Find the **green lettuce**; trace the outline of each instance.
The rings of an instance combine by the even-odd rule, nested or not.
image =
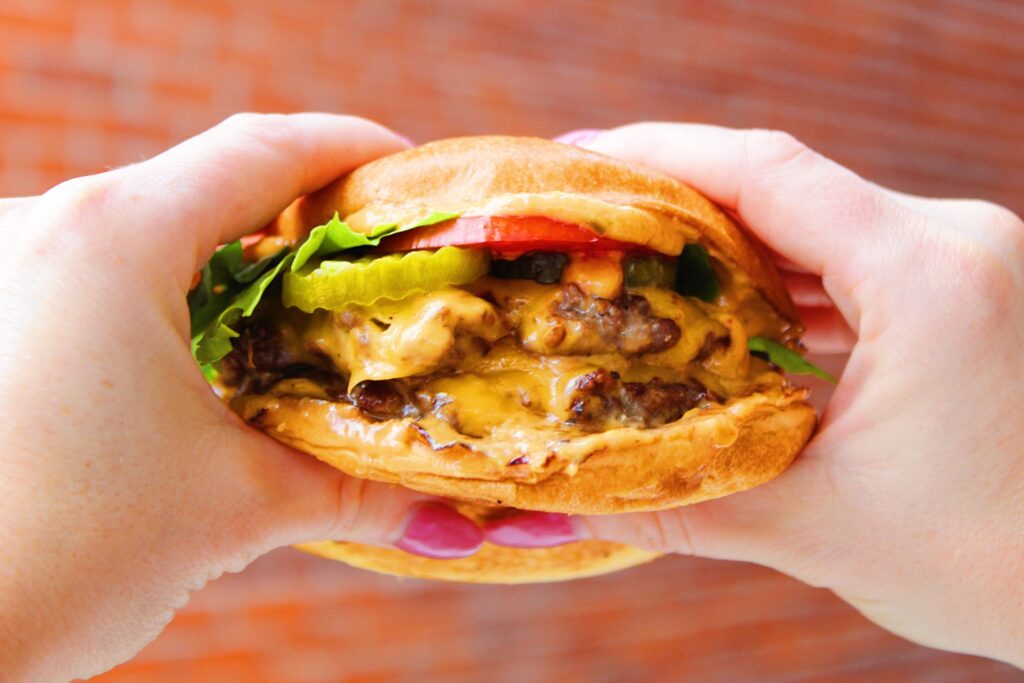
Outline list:
[[[811,374],[834,384],[838,381],[829,373],[813,364],[797,353],[778,343],[763,337],[755,336],[748,339],[748,347],[754,354],[762,357],[787,372],[798,374]]]
[[[209,380],[216,376],[214,365],[231,351],[231,341],[239,335],[233,328],[241,318],[252,316],[269,286],[287,269],[294,273],[314,259],[328,256],[357,247],[378,246],[383,237],[457,218],[460,214],[435,212],[424,218],[406,225],[390,224],[376,226],[368,235],[354,231],[335,214],[326,224],[314,228],[303,242],[293,251],[286,248],[255,263],[245,263],[242,258],[242,247],[239,241],[221,247],[201,271],[199,284],[188,295],[191,324],[191,347],[193,356]]]
[[[679,257],[676,272],[675,289],[681,294],[698,298],[706,302],[712,303],[717,300],[720,293],[720,283],[711,265],[708,253],[704,247],[695,243],[686,245]]]
[[[330,255],[353,248],[379,245],[382,238],[413,229],[432,225],[459,217],[459,213],[434,212],[425,218],[404,226],[394,223],[375,226],[368,235],[354,231],[335,214],[329,222],[312,230],[304,243],[298,247],[292,266],[292,272],[299,270],[312,258]]]

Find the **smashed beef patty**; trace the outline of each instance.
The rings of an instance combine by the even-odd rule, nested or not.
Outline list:
[[[420,324],[428,311],[430,324],[443,330],[421,329],[431,337],[419,345],[428,352],[418,357],[412,375],[365,379],[358,371],[339,366],[339,354],[323,347],[324,336],[360,335],[351,341],[365,346],[366,311],[321,312],[310,316],[274,316],[275,323],[254,320],[243,327],[223,365],[225,372],[222,381],[239,393],[265,393],[287,381],[307,380],[329,399],[351,403],[373,419],[384,420],[433,413],[459,428],[461,413],[479,406],[462,406],[434,390],[428,383],[442,376],[456,377],[473,369],[458,367],[470,347],[485,357],[500,338],[540,357],[612,354],[622,358],[669,350],[680,340],[681,330],[675,321],[653,315],[645,297],[628,292],[612,300],[588,294],[574,284],[561,286],[545,287],[541,296],[491,302],[460,290],[441,291],[433,301],[409,309],[407,318]],[[656,427],[676,420],[691,408],[719,400],[694,380],[672,381],[655,376],[647,381],[623,381],[617,372],[593,366],[570,379],[559,406],[549,405],[547,417],[591,432],[624,424]],[[376,323],[382,334],[399,332],[390,325]],[[521,404],[536,413],[540,408],[524,399]],[[415,344],[402,344],[403,353],[413,352]],[[431,367],[423,365],[424,356],[430,356]],[[438,307],[438,301],[459,304]]]
[[[615,299],[602,298],[586,292],[573,282],[527,302],[510,299],[498,301],[517,321],[517,334],[523,348],[540,355],[590,355],[606,353],[616,353],[626,356],[634,356],[666,350],[675,345],[681,337],[681,330],[675,321],[653,315],[649,304],[645,298],[636,294],[624,293]]]

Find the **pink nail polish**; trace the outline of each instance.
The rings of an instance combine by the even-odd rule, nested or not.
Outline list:
[[[579,129],[564,133],[553,138],[554,141],[566,144],[580,146],[592,140],[602,133],[603,129]]]
[[[544,548],[570,543],[581,539],[569,516],[555,513],[527,512],[493,522],[484,529],[485,539],[491,544],[517,548]]]
[[[409,553],[435,559],[452,559],[470,556],[478,550],[483,540],[483,531],[469,520],[450,507],[440,504],[429,503],[418,507],[412,515],[396,547]]]

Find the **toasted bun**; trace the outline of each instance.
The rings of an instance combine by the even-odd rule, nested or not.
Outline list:
[[[566,439],[553,433],[510,434],[499,432],[482,439],[463,437],[441,423],[424,426],[406,418],[376,422],[348,404],[308,398],[266,395],[235,398],[231,407],[245,419],[274,437],[354,476],[399,484],[419,491],[473,504],[576,514],[600,514],[661,509],[715,498],[759,485],[782,473],[810,437],[816,418],[804,390],[783,387],[736,399],[709,410],[692,410],[674,423],[653,429],[623,428]],[[784,320],[798,327],[795,309],[770,259],[728,216],[694,190],[660,174],[578,148],[533,138],[474,137],[438,141],[369,163],[329,187],[294,204],[276,221],[279,234],[296,238],[338,212],[354,229],[366,231],[378,224],[414,220],[437,210],[472,215],[544,215],[589,227],[606,237],[639,244],[666,254],[678,254],[686,243],[699,242],[730,272],[737,286],[756,290]],[[323,542],[301,546],[307,551],[385,573],[464,581],[512,583],[566,579],[620,569],[654,558],[652,553],[616,544],[587,541],[545,550],[519,550],[486,546],[475,556],[460,560],[428,560],[396,550],[344,543]],[[529,466],[508,465],[526,454]]]
[[[623,569],[653,560],[658,554],[621,544],[601,541],[586,541],[545,549],[515,549],[486,544],[471,557],[452,560],[441,560],[425,558],[394,549],[359,544],[328,541],[301,545],[300,549],[325,557],[342,561],[354,566],[394,575],[477,583],[513,584],[558,581],[593,576]],[[461,514],[481,525],[507,512],[484,505],[455,501],[455,506]]]
[[[248,396],[236,399],[232,405],[240,416],[284,443],[308,453],[353,476],[398,484],[418,491],[454,499],[522,509],[577,514],[602,514],[655,510],[712,499],[757,486],[782,473],[806,442],[815,424],[815,415],[802,390],[785,389],[736,399],[716,408],[692,410],[675,422],[653,429],[623,428],[560,440],[557,435],[539,432],[517,443],[501,437],[439,441],[425,436],[422,429],[412,418],[374,422],[349,404],[300,397]],[[506,465],[525,451],[543,465],[532,469]]]
[[[558,581],[588,577],[624,569],[656,559],[657,554],[620,544],[595,541],[586,541],[553,548],[525,550],[500,547],[486,544],[475,554],[466,558],[450,560],[437,560],[412,555],[399,550],[351,543],[323,542],[300,545],[299,549],[327,558],[341,561],[356,567],[393,575],[476,583],[515,584]]]
[[[733,272],[745,275],[785,319],[796,323],[797,314],[778,273],[760,246],[750,240],[730,217],[696,191],[662,174],[587,150],[538,138],[495,136],[448,138],[373,161],[291,207],[280,217],[278,230],[291,235],[303,235],[338,212],[353,228],[368,230],[375,225],[422,217],[434,211],[457,212],[467,215],[541,215],[563,218],[589,228],[599,223],[604,237],[643,245],[676,256],[687,242],[698,241]]]

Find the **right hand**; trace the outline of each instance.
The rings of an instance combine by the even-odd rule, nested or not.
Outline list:
[[[672,552],[760,563],[834,592],[881,626],[925,645],[998,658],[1024,667],[1024,225],[1011,211],[982,201],[929,199],[897,193],[868,182],[782,133],[685,124],[647,123],[610,130],[576,144],[662,171],[686,182],[741,218],[753,233],[800,272],[786,275],[808,329],[805,341],[812,351],[836,352],[852,348],[850,359],[813,440],[787,473],[764,486],[718,500],[662,512],[576,519],[582,535]]]

